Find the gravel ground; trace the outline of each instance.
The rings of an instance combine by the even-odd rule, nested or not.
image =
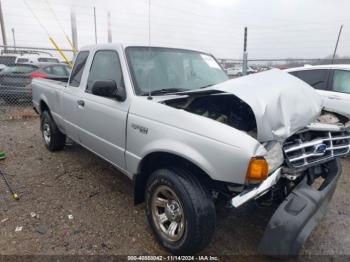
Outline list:
[[[0,121],[0,149],[7,152],[8,158],[0,162],[0,168],[7,173],[10,181],[20,194],[21,198],[18,202],[11,199],[2,180],[0,182],[0,254],[31,255],[35,254],[68,255],[76,254],[85,255],[95,254],[108,255],[168,255],[158,244],[151,233],[147,223],[143,205],[133,206],[132,183],[124,176],[105,162],[78,145],[67,146],[63,152],[51,153],[44,147],[39,129],[39,118],[32,118],[23,120]],[[258,242],[273,210],[266,208],[262,209],[252,205],[236,210],[218,209],[217,229],[210,245],[200,254],[207,255],[255,255]],[[343,174],[339,182],[338,187],[327,214],[306,243],[302,252],[306,255],[350,255],[350,206],[348,202],[350,181],[349,175],[350,161],[343,160]],[[16,232],[16,227],[22,227],[22,231]]]
[[[18,120],[27,119],[35,117],[37,117],[37,115],[33,109],[32,106],[25,105],[19,106],[21,105],[9,105],[5,104],[0,98],[0,121],[13,120]],[[1,121],[0,124],[1,126]]]

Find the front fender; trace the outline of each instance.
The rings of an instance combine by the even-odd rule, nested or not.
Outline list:
[[[191,162],[200,168],[205,172],[211,177],[214,178],[215,169],[211,162],[206,159],[201,152],[179,141],[167,139],[160,139],[150,143],[145,146],[143,154],[142,159],[148,155],[153,153],[160,152],[169,153],[183,158]]]
[[[187,139],[173,139],[168,137],[155,139],[150,138],[147,142],[139,136],[129,135],[128,140],[133,142],[128,145],[125,157],[128,171],[132,174],[139,174],[142,160],[149,154],[162,152],[176,155],[189,161],[200,168],[209,175],[212,179],[229,183],[244,184],[245,180],[245,176],[250,159],[253,155],[242,149],[233,147],[228,145],[199,136],[188,137]],[[178,134],[178,136],[183,138],[182,134]]]

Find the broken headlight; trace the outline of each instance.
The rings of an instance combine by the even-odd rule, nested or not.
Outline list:
[[[264,145],[267,151],[266,155],[264,157],[268,163],[269,169],[269,173],[273,172],[274,171],[283,164],[284,160],[283,150],[282,149],[282,145],[278,142],[271,142],[264,144]]]

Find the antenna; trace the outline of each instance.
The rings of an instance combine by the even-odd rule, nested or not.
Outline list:
[[[150,62],[151,56],[151,0],[148,0],[148,56]],[[151,91],[151,75],[149,72],[148,83],[148,95],[147,99],[150,100],[152,100]]]

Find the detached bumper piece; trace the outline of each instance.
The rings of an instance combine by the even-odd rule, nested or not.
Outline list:
[[[297,256],[307,238],[326,212],[327,207],[334,193],[341,170],[339,160],[332,160],[325,165],[329,171],[322,175],[325,179],[319,189],[315,189],[308,184],[306,176],[294,189],[278,208],[272,217],[264,233],[258,249],[261,254],[273,256]]]

